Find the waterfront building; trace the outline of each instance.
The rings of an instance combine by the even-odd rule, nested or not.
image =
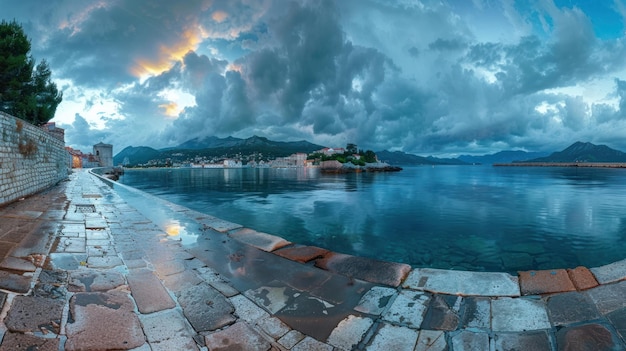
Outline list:
[[[93,146],[93,153],[99,161],[100,167],[113,167],[113,150],[112,152],[113,146],[110,144],[105,144],[101,142]]]

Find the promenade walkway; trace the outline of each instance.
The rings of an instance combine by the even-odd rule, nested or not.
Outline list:
[[[280,238],[184,208],[118,184],[110,184],[85,171],[77,171],[69,179],[48,191],[0,208],[0,316],[1,350],[138,350],[421,350],[626,350],[626,260],[600,267],[521,272],[516,277],[505,273],[465,272],[418,268],[335,253],[321,248],[292,244]]]

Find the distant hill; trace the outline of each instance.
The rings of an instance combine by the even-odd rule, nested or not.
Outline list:
[[[506,163],[510,163],[518,161],[524,161],[536,158],[544,157],[550,154],[546,152],[527,152],[519,150],[517,151],[503,151],[492,154],[489,154],[480,156],[462,155],[458,157],[458,159],[471,164],[483,164]]]
[[[284,157],[298,152],[309,153],[322,149],[323,146],[314,144],[306,141],[286,142],[271,141],[265,137],[254,136],[247,139],[240,139],[232,137],[222,138],[212,137],[192,139],[175,147],[158,150],[148,147],[127,147],[114,157],[114,165],[123,164],[126,157],[131,165],[144,164],[152,160],[159,160],[164,161],[167,159],[180,162],[198,157],[208,157],[227,158],[236,156],[257,154],[264,159],[272,159],[278,157]]]
[[[145,163],[153,159],[158,158],[161,153],[161,151],[148,147],[143,146],[137,147],[129,146],[124,149],[114,156],[113,161],[116,166],[124,163],[125,159],[128,158],[128,162],[132,165],[141,164]]]
[[[224,147],[231,147],[236,145],[242,141],[242,139],[230,136],[225,138],[221,138],[213,136],[208,136],[210,137],[196,138],[192,139],[185,142],[172,149],[192,149],[192,150],[213,148]]]
[[[562,151],[553,153],[546,157],[537,158],[525,161],[526,162],[626,162],[626,153],[610,148],[605,145],[595,145],[589,142],[577,142]]]
[[[433,156],[425,157],[419,156],[399,151],[392,152],[385,150],[376,152],[377,157],[380,161],[388,163],[392,165],[450,165],[457,164],[461,165],[467,163],[457,159],[450,159],[431,157]]]

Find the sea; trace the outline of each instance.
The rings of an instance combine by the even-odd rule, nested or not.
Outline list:
[[[512,272],[530,270],[600,266],[626,258],[626,169],[563,167],[498,167],[481,165],[477,166],[424,166],[406,167],[400,172],[378,173],[322,174],[318,168],[148,169],[127,169],[119,182],[147,192],[174,203],[259,231],[279,236],[294,243],[316,246],[337,252],[387,261],[406,263],[412,266],[459,270]]]

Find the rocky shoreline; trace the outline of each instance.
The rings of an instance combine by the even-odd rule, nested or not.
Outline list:
[[[320,167],[321,173],[334,174],[356,173],[367,172],[397,172],[402,170],[402,168],[397,166],[392,166],[386,163],[369,163],[364,166],[358,166],[351,163],[345,163],[343,164],[337,161],[324,161]]]

